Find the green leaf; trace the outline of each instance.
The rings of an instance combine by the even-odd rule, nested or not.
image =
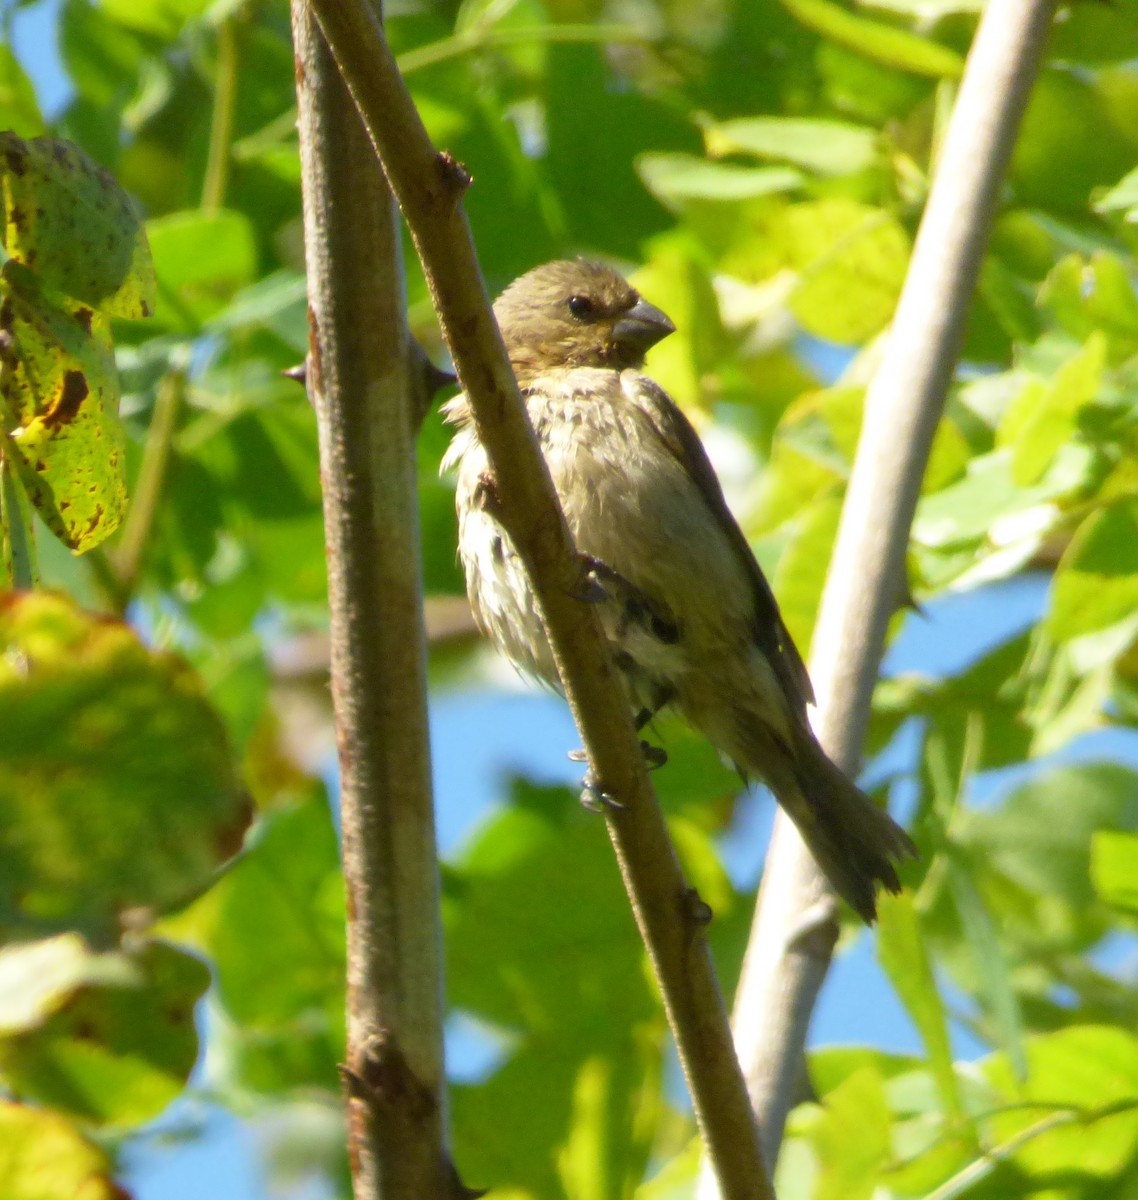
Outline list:
[[[0,930],[22,934],[76,928],[102,945],[116,938],[121,917],[130,910],[160,911],[182,901],[208,881],[216,867],[237,849],[248,820],[247,800],[233,762],[226,732],[203,696],[200,681],[178,657],[148,650],[126,624],[84,613],[58,594],[14,594],[0,599]]]
[[[203,17],[217,4],[217,0],[101,0],[101,6],[110,18],[140,32],[153,35],[164,40],[171,40],[180,33],[187,22]]]
[[[1062,558],[1055,574],[1045,624],[1050,635],[1061,642],[1110,629],[1124,622],[1132,622],[1138,607],[1138,501],[1129,500],[1105,508],[1087,518],[1076,532]]]
[[[1021,1084],[1003,1056],[995,1056],[984,1066],[986,1076],[1010,1104],[1006,1111],[995,1113],[987,1120],[993,1137],[1001,1142],[1021,1139],[1008,1156],[1032,1191],[1059,1177],[1082,1182],[1085,1189],[1095,1180],[1108,1182],[1128,1165],[1138,1148],[1138,1042],[1132,1034],[1119,1028],[1076,1026],[1028,1041],[1028,1078]]]
[[[877,132],[871,128],[830,119],[816,118],[746,117],[705,125],[704,135],[707,152],[713,157],[742,152],[786,161],[818,174],[839,176],[853,173],[870,167],[877,158]]]
[[[1103,213],[1122,212],[1126,221],[1134,221],[1138,212],[1138,166],[1130,171],[1116,184],[1098,198],[1094,205],[1096,210]]]
[[[841,498],[836,495],[825,495],[817,499],[798,519],[772,579],[772,585],[778,597],[783,618],[794,642],[807,657],[841,513]]]
[[[113,1125],[134,1124],[154,1118],[182,1089],[197,1058],[198,1044],[194,1023],[194,1007],[209,985],[209,971],[203,963],[167,945],[151,942],[125,953],[94,955],[74,934],[0,950],[0,994],[12,997],[0,1011],[0,1073],[18,1093],[87,1121]]]
[[[150,220],[147,227],[158,280],[159,296],[157,319],[163,327],[195,333],[200,325],[218,315],[239,290],[254,282],[256,267],[256,244],[252,223],[244,213],[233,211],[206,212],[197,209],[172,213]]]
[[[1138,834],[1102,830],[1093,835],[1091,859],[1091,878],[1097,893],[1108,903],[1132,916],[1138,915]]]
[[[162,935],[192,945],[212,961],[222,1014],[214,1064],[217,1081],[242,1093],[281,1094],[300,1087],[336,1088],[336,1064],[343,1055],[345,954],[344,888],[335,833],[326,796],[315,785],[299,799],[262,817],[244,853],[215,886],[186,910],[161,922]]]
[[[24,137],[33,137],[44,132],[44,121],[40,112],[34,85],[20,64],[11,46],[5,44],[0,46],[0,126]]]
[[[873,1196],[879,1169],[891,1155],[890,1136],[892,1118],[886,1101],[882,1078],[867,1066],[851,1075],[826,1095],[823,1112],[809,1133],[820,1162],[820,1175],[812,1200],[869,1200]]]
[[[0,1176],[4,1181],[5,1200],[57,1200],[62,1197],[75,1197],[84,1200],[123,1200],[123,1193],[112,1178],[111,1165],[105,1153],[81,1135],[72,1123],[56,1113],[7,1101],[0,1101]]]
[[[675,154],[642,154],[636,161],[636,167],[646,187],[665,204],[676,205],[689,200],[709,200],[727,202],[737,202],[755,197],[794,190],[802,185],[805,177],[798,171],[788,167],[751,167],[711,161],[693,155]]]
[[[1106,352],[1105,337],[1097,332],[1089,337],[1085,345],[1062,365],[1049,384],[1033,383],[1021,390],[1006,411],[997,431],[997,447],[1011,446],[1012,450],[1012,478],[1017,485],[1026,486],[1037,483],[1047,471],[1060,448],[1073,438],[1080,410],[1094,398],[1100,387]]]
[[[4,215],[4,244],[8,257],[32,272],[45,293],[65,296],[106,315],[136,319],[151,315],[155,304],[154,275],[146,235],[132,201],[111,176],[70,141],[44,137],[25,141],[8,132],[0,132],[0,157]]]
[[[947,1020],[916,910],[908,892],[895,896],[884,894],[880,897],[877,939],[878,957],[920,1034],[926,1048],[945,1112],[953,1116],[960,1116],[964,1110],[953,1064]]]
[[[954,853],[949,855],[947,865],[949,885],[980,984],[980,997],[992,1019],[992,1025],[998,1039],[997,1043],[1020,1078],[1026,1075],[1027,1067],[1023,1044],[1025,1033],[1021,1007],[1013,985],[1009,963],[991,914],[976,888],[967,865]]]
[[[956,52],[931,40],[898,28],[855,15],[829,0],[781,0],[783,7],[804,24],[826,38],[884,64],[920,75],[938,78],[958,79],[963,72],[963,60]]]
[[[860,344],[881,331],[892,318],[907,269],[910,247],[907,232],[889,212],[836,197],[790,206],[785,215],[785,233],[790,261],[800,274],[790,300],[790,310],[807,331],[819,337],[844,344]]]

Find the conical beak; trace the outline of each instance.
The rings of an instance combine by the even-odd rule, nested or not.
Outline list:
[[[675,325],[662,311],[641,298],[637,303],[616,322],[613,328],[613,338],[618,345],[634,350],[642,355],[661,340],[675,331]]]

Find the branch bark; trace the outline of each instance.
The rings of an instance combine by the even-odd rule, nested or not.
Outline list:
[[[348,918],[348,1035],[344,1083],[347,1096],[350,1159],[356,1200],[413,1200],[463,1196],[445,1150],[446,1121],[442,1039],[442,967],[438,877],[429,759],[414,435],[417,421],[411,346],[406,328],[397,212],[362,125],[307,3],[295,0],[292,7],[297,72],[310,321],[307,381],[319,428],[329,580],[332,686],[340,760],[344,867]]]
[[[736,1200],[765,1200],[773,1195],[762,1164],[757,1134],[702,927],[707,912],[685,881],[647,776],[639,741],[595,613],[579,600],[583,573],[522,403],[489,304],[460,200],[469,178],[461,166],[432,146],[373,13],[357,0],[309,0],[365,121],[421,257],[443,329],[494,473],[500,517],[530,572],[569,701],[595,774],[624,807],[608,814],[607,823],[640,928],[659,981],[703,1136],[724,1195]]]
[[[857,772],[890,617],[904,591],[908,537],[934,433],[943,409],[1003,179],[1055,7],[1054,0],[989,0],[975,35],[881,367],[867,394],[863,427],[813,641],[811,673],[818,700],[815,727],[828,754],[849,773]],[[793,825],[779,812],[736,1000],[735,1038],[763,1136],[763,1151],[768,1163],[776,1159],[802,1061],[808,1024],[837,939],[836,902]],[[713,1177],[705,1171],[698,1194],[704,1199],[716,1196]]]

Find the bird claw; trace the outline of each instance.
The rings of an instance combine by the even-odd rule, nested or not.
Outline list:
[[[609,569],[599,560],[590,555],[580,554],[580,577],[569,595],[574,599],[587,603],[599,603],[609,599],[609,595],[599,580]]]
[[[590,812],[599,813],[614,810],[622,810],[625,806],[611,794],[604,790],[603,786],[590,770],[585,776],[580,797],[580,804]]]
[[[668,761],[668,753],[664,748],[654,746],[642,739],[640,745],[647,769],[653,771],[665,765]],[[567,756],[570,761],[576,763],[588,763],[588,753],[583,747],[567,751]]]
[[[664,748],[652,745],[645,740],[641,740],[640,744],[644,757],[647,769],[653,771],[665,765],[668,761],[668,753]]]

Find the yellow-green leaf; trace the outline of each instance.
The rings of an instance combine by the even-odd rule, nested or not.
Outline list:
[[[92,548],[119,527],[126,507],[124,435],[117,416],[118,385],[106,316],[68,299],[56,305],[37,289],[25,271],[8,262],[0,281],[0,412],[8,437],[6,441],[22,486],[48,528],[76,553]]]
[[[62,595],[12,592],[0,598],[0,933],[47,933],[78,928],[102,945],[116,936],[123,912],[163,912],[199,890],[222,862],[238,849],[251,813],[222,721],[206,700],[198,677],[178,656],[149,650],[128,625],[82,611]]]
[[[123,1200],[124,1192],[114,1184],[107,1155],[82,1136],[71,1122],[53,1112],[20,1104],[0,1101],[0,1177],[4,1182],[4,1200],[59,1200],[63,1197],[76,1197],[82,1200]]]
[[[26,141],[8,131],[0,133],[0,186],[3,200],[4,244],[8,256],[34,273],[43,291],[68,297],[110,316],[144,318],[154,310],[155,281],[144,227],[129,197],[108,173],[71,142],[46,136]]]

